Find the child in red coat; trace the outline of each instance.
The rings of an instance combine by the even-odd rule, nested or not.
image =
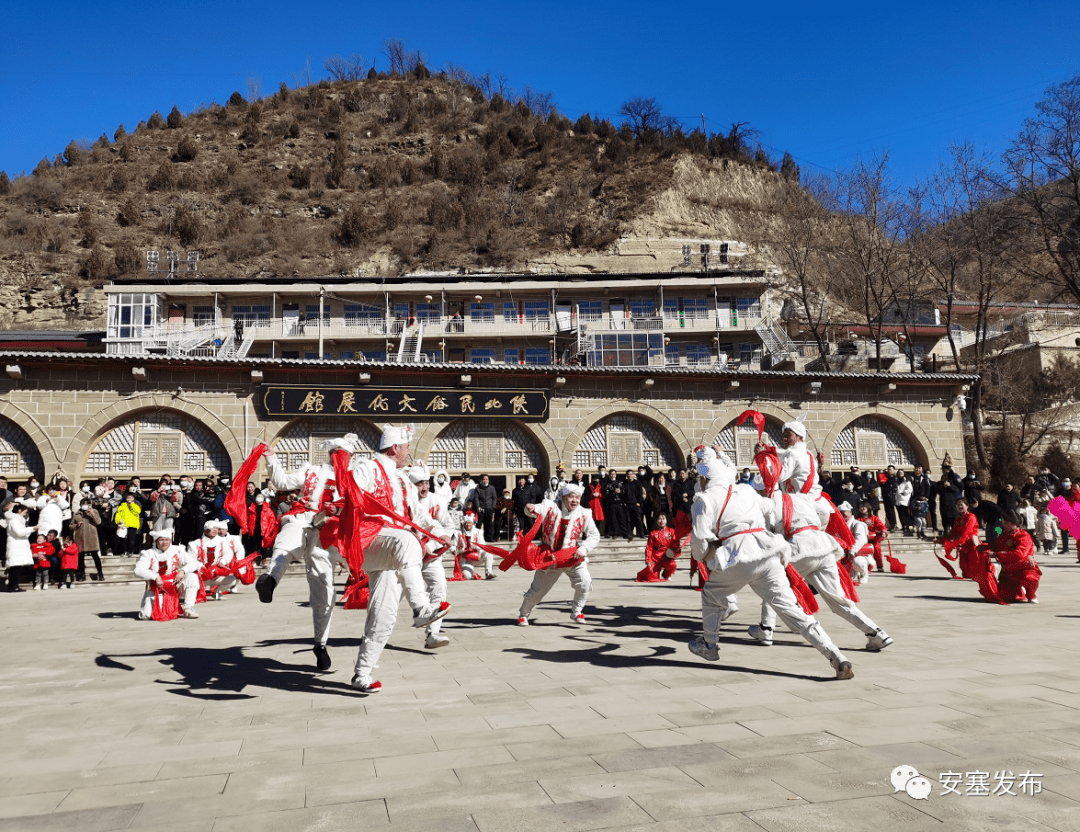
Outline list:
[[[54,547],[46,541],[46,534],[38,534],[34,542],[31,546],[31,553],[34,560],[34,572],[35,580],[32,588],[44,590],[48,589],[49,570],[51,565],[49,557],[54,551]]]
[[[63,536],[63,546],[61,552],[60,570],[61,574],[61,581],[59,585],[61,588],[65,586],[71,590],[78,567],[78,559],[79,551],[77,546],[70,535]]]

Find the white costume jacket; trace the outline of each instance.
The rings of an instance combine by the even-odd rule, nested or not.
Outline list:
[[[179,582],[184,582],[196,576],[202,564],[187,550],[178,544],[174,544],[165,551],[161,551],[155,547],[141,551],[134,570],[135,577],[149,581],[155,581],[159,575],[164,576],[175,572],[180,573],[177,577]]]
[[[854,537],[855,543],[852,549],[853,553],[857,554],[862,548],[868,544],[868,536],[867,525],[861,521],[853,514],[851,518],[846,522]]]
[[[287,513],[281,517],[282,523],[310,512],[318,512],[330,497],[328,490],[334,487],[333,472],[332,466],[306,464],[292,471],[285,471],[276,454],[270,456],[268,460],[269,478],[272,486],[278,491],[289,491],[298,490],[299,494]]]
[[[34,563],[31,551],[29,537],[37,532],[35,528],[30,526],[22,515],[9,511],[4,514],[7,524],[7,541],[6,562],[8,567],[28,566]]]
[[[526,506],[526,512],[529,516],[541,518],[542,526],[538,537],[542,537],[542,543],[555,551],[577,545],[578,555],[587,558],[588,554],[599,544],[600,536],[590,510],[580,506],[570,512],[554,501],[546,500],[540,503]]]
[[[774,555],[780,555],[786,560],[791,549],[783,538],[767,532],[766,512],[771,515],[774,507],[772,500],[761,496],[750,485],[730,485],[719,479],[710,479],[704,491],[695,496],[691,512],[692,527],[691,550],[696,559],[705,562],[710,569],[725,569],[735,562],[746,563],[761,560]]]
[[[770,523],[770,530],[788,540],[791,547],[791,562],[832,554],[839,557],[843,554],[834,538],[819,527],[819,516],[814,503],[808,495],[796,494],[783,494],[776,492],[773,498],[774,505]],[[785,500],[791,502],[790,527],[785,526],[783,509]]]

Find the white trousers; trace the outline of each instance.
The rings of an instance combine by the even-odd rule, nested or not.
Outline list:
[[[795,568],[818,593],[829,609],[867,635],[873,634],[879,628],[853,602],[845,596],[839,576],[838,567],[835,556],[830,553],[822,556],[800,559],[791,563]],[[763,627],[774,628],[776,614],[768,603],[762,602],[761,623]]]
[[[574,590],[574,597],[570,613],[575,616],[582,613],[592,584],[592,579],[587,567],[587,560],[570,568],[536,570],[530,587],[524,594],[523,600],[518,617],[528,617],[537,603],[543,599],[563,574],[567,575]]]
[[[309,599],[313,619],[314,639],[317,644],[325,646],[329,635],[333,609],[336,599],[334,580],[334,563],[341,558],[335,549],[329,551],[320,547],[318,530],[310,525],[315,513],[309,512],[284,522],[275,540],[269,573],[279,585],[291,560],[303,557],[309,589]]]
[[[363,679],[369,679],[396,624],[402,591],[413,611],[428,611],[432,603],[427,591],[422,564],[422,546],[411,532],[387,527],[381,532],[364,551],[364,567],[369,579],[369,599],[364,635],[359,648],[355,671]]]
[[[844,657],[814,617],[806,615],[796,599],[779,558],[772,556],[757,561],[735,563],[724,569],[713,569],[702,591],[702,607],[703,633],[706,644],[715,644],[718,640],[721,620],[730,596],[747,585],[760,597],[772,607],[789,629],[801,635],[829,660],[844,661]]]
[[[183,582],[181,605],[184,609],[193,610],[195,606],[200,584],[199,576],[193,573],[186,576]],[[152,615],[153,603],[155,592],[150,587],[150,582],[148,582],[141,602],[140,611],[147,619]],[[178,593],[181,591],[178,586]]]
[[[447,586],[446,573],[442,557],[438,557],[425,562],[422,568],[422,573],[428,593],[431,604],[436,605],[447,600]],[[431,623],[426,629],[427,635],[434,635],[440,633],[442,622],[442,618]]]

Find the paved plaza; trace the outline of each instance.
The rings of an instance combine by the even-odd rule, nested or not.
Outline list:
[[[259,603],[253,591],[198,607],[202,619],[161,623],[136,621],[139,586],[58,590],[1,596],[0,830],[86,832],[127,829],[205,832],[365,829],[497,832],[612,829],[648,832],[962,830],[1080,830],[1080,568],[1072,557],[1045,557],[1041,604],[1000,607],[981,601],[972,583],[948,580],[927,547],[906,553],[908,575],[877,575],[861,589],[863,609],[897,640],[883,653],[867,653],[864,636],[824,609],[817,616],[854,665],[855,680],[836,682],[826,660],[796,636],[780,631],[772,648],[751,643],[744,628],[758,620],[757,597],[746,591],[721,643],[721,662],[708,664],[685,649],[699,622],[699,594],[687,589],[686,563],[671,584],[634,585],[638,563],[598,563],[585,626],[570,623],[568,582],[560,581],[527,629],[513,626],[521,595],[531,576],[517,568],[493,581],[450,584],[449,647],[424,651],[422,630],[409,629],[404,613],[376,673],[384,691],[365,697],[348,686],[365,613],[337,610],[331,637],[332,672],[314,672],[305,580],[291,573],[268,606]],[[915,799],[889,781],[898,766],[913,767],[933,785],[928,799]]]

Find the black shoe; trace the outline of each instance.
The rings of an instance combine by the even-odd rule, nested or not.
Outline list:
[[[317,670],[324,671],[331,669],[331,660],[327,648],[323,645],[317,644],[312,648],[316,658]]]
[[[268,574],[263,574],[255,581],[255,588],[261,602],[264,603],[271,603],[273,599],[273,595],[277,584],[276,578]]]

